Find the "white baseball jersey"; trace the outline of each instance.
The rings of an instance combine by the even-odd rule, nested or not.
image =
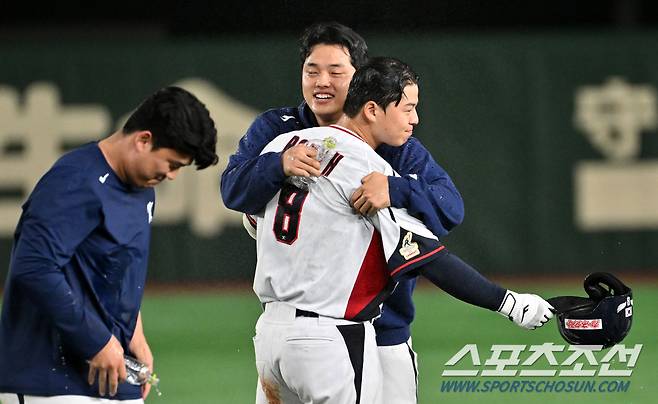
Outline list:
[[[392,167],[354,132],[339,126],[333,125],[301,130],[280,135],[267,145],[262,153],[283,151],[299,143],[329,145],[321,162],[322,175],[306,191],[287,183],[267,205],[263,213],[257,216],[257,265],[253,288],[261,302],[285,302],[301,310],[311,311],[323,316],[358,321],[370,320],[380,314],[380,304],[392,291],[398,277],[434,258],[443,247],[435,236],[417,219],[408,214],[405,209],[391,208],[381,210],[374,216],[367,218],[357,214],[350,204],[350,197],[359,186],[362,178],[374,171],[395,176]]]

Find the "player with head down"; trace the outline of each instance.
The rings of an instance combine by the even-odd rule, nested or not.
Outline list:
[[[541,326],[553,316],[550,304],[537,295],[516,293],[494,284],[447,250],[422,222],[403,209],[391,207],[377,211],[373,216],[355,215],[350,201],[363,176],[374,170],[395,177],[395,170],[373,150],[382,144],[401,146],[409,139],[418,120],[418,78],[408,65],[393,58],[374,58],[354,74],[344,106],[345,115],[334,125],[291,132],[279,136],[266,146],[262,153],[282,152],[298,145],[316,150],[321,173],[318,177],[304,180],[294,177],[286,181],[278,193],[256,217],[257,265],[253,288],[265,308],[256,325],[255,352],[262,393],[256,402],[306,403],[311,402],[354,403],[382,403],[382,376],[372,320],[380,314],[380,305],[400,280],[421,275],[458,299],[500,313],[522,327],[533,329]]]
[[[221,179],[221,195],[226,206],[237,211],[254,214],[262,210],[281,188],[286,178],[297,175],[308,176],[320,176],[319,164],[315,158],[317,150],[299,145],[291,147],[282,153],[274,152],[260,154],[265,145],[279,135],[295,130],[333,124],[342,116],[349,83],[355,70],[367,62],[367,45],[360,35],[341,23],[315,23],[305,30],[300,40],[301,84],[304,101],[297,107],[288,107],[269,110],[258,116],[240,142],[238,150],[230,159]],[[436,236],[444,236],[463,220],[464,211],[462,198],[446,171],[436,163],[428,151],[417,138],[411,137],[401,146],[380,145],[375,151],[401,175],[396,177],[374,172],[368,173],[352,197],[353,206],[363,214],[371,214],[376,210],[391,206],[406,209],[421,220]],[[416,401],[417,373],[416,355],[412,348],[410,327],[415,313],[412,295],[415,285],[415,278],[400,280],[392,295],[384,302],[383,313],[374,323],[382,367],[386,382],[384,386],[387,403],[412,403]]]
[[[153,370],[153,357],[143,331],[140,309],[146,279],[151,225],[155,209],[155,187],[163,181],[175,179],[181,169],[194,163],[199,170],[217,163],[216,151],[217,131],[205,105],[192,94],[180,87],[166,87],[155,92],[139,105],[122,128],[101,141],[84,145],[63,155],[40,180],[22,207],[22,213],[15,232],[0,321],[0,401],[4,404],[30,404],[143,403],[150,386],[125,383],[127,375],[124,353],[134,357]]]

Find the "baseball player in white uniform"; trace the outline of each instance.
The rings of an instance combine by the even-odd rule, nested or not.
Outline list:
[[[382,378],[372,320],[380,314],[380,304],[392,291],[398,279],[420,273],[458,299],[498,311],[522,327],[534,328],[542,325],[552,317],[549,304],[536,295],[518,294],[493,284],[451,254],[423,224],[403,209],[388,208],[368,217],[355,214],[349,198],[360,185],[360,179],[374,171],[395,176],[391,167],[373,150],[380,144],[401,145],[408,139],[418,121],[416,110],[418,99],[417,77],[406,64],[391,58],[375,58],[354,75],[344,110],[346,115],[335,125],[307,129],[280,135],[263,149],[263,153],[282,152],[300,143],[317,149],[322,175],[316,178],[293,177],[267,205],[263,212],[246,225],[255,227],[258,259],[253,288],[264,306],[264,312],[258,320],[254,339],[256,362],[260,383],[256,403],[381,403]]]

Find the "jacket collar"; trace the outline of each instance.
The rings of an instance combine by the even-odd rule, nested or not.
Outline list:
[[[302,101],[298,108],[298,114],[300,118],[302,125],[306,128],[315,127],[319,126],[315,116],[305,101]]]

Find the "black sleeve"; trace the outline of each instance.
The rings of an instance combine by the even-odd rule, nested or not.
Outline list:
[[[418,268],[418,273],[428,279],[437,286],[449,294],[458,299],[471,304],[494,311],[498,310],[506,292],[505,289],[487,279],[474,268],[449,251],[445,252],[432,261],[425,263],[422,267]]]

